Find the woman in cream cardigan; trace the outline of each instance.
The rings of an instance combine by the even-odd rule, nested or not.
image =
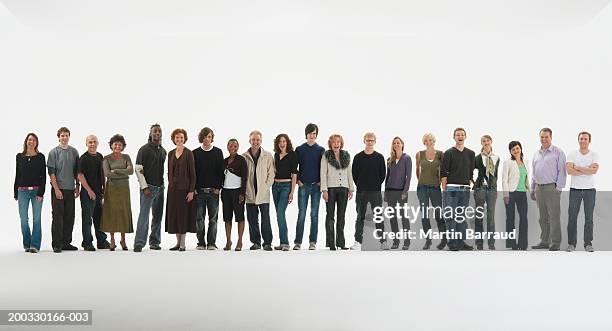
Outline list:
[[[339,249],[346,250],[344,233],[345,215],[348,200],[352,199],[354,187],[351,169],[351,159],[349,153],[342,149],[344,145],[342,135],[334,134],[329,137],[328,144],[329,149],[324,153],[321,160],[320,176],[321,178],[320,187],[323,198],[326,204],[326,246],[333,250]],[[334,213],[337,212],[337,218],[334,222]]]
[[[523,157],[522,146],[520,142],[512,140],[509,144],[509,150],[511,155],[510,159],[505,161],[503,165],[502,181],[502,185],[504,200],[506,207],[506,231],[511,232],[515,230],[515,209],[518,209],[519,219],[518,242],[514,239],[508,239],[505,247],[514,250],[526,250],[528,245],[527,238],[528,232],[527,207],[527,192],[529,188],[529,184],[527,167],[528,161]]]

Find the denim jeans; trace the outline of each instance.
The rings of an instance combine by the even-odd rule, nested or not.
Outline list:
[[[286,219],[286,215],[285,215],[288,204],[288,200],[289,194],[291,190],[291,182],[275,182],[272,187],[272,193],[277,219],[279,229],[280,245],[289,245],[288,236],[288,232]]]
[[[361,243],[363,242],[363,238],[364,224],[366,216],[368,204],[372,210],[376,207],[383,205],[383,200],[381,191],[369,191],[361,192],[357,192],[356,197],[356,206],[357,216],[355,230],[355,241]],[[376,229],[384,231],[384,222],[376,223],[375,224]],[[381,243],[385,241],[384,239],[379,239]]]
[[[487,232],[495,232],[495,209],[497,198],[497,190],[487,187],[483,187],[474,189],[475,208],[484,208],[486,203],[486,226]],[[480,233],[484,232],[483,218],[476,216],[475,219],[475,231]],[[491,238],[487,240],[489,246],[493,246],[495,243],[495,239]],[[483,245],[483,239],[476,239],[476,245]],[[480,215],[477,212],[476,215]]]
[[[219,205],[220,195],[213,192],[208,193],[200,193],[196,195],[197,205],[196,228],[198,243],[198,245],[205,246],[208,242],[208,245],[216,245],[217,229],[217,225]],[[208,231],[206,231],[206,227],[205,220],[207,211],[208,213]]]
[[[159,246],[161,242],[161,224],[163,215],[164,201],[164,187],[148,185],[148,187],[152,195],[149,199],[145,196],[142,190],[140,192],[140,208],[136,231],[134,246],[141,248],[145,246],[147,242],[147,236],[149,228],[149,221],[150,213],[152,212],[151,232],[149,238],[149,242],[150,246]]]
[[[465,216],[465,208],[469,206],[470,191],[470,187],[463,187],[447,186],[447,188],[444,192],[444,196],[443,202],[445,214],[449,212],[445,211],[448,207],[452,208],[451,216],[446,219],[447,231],[454,232],[448,243],[449,248],[460,248],[465,244],[464,240],[466,236],[467,220]]]
[[[577,242],[577,220],[581,204],[584,200],[584,213],[585,217],[584,230],[584,246],[592,245],[593,235],[593,215],[596,198],[596,189],[577,189],[571,188],[569,198],[569,216],[567,229],[568,233],[568,243],[575,246]]]
[[[296,226],[296,237],[294,243],[297,244],[301,244],[303,237],[306,214],[309,197],[311,200],[311,209],[310,214],[311,222],[309,240],[310,243],[316,243],[318,234],[318,222],[319,206],[321,198],[320,186],[316,184],[304,184],[298,188],[298,218]]]
[[[261,245],[261,240],[263,235],[263,245],[271,245],[273,239],[269,211],[269,203],[258,204],[260,205],[251,204],[247,204],[247,218],[249,226],[249,231],[250,239],[253,244]],[[259,225],[259,212],[261,212],[261,232]]]
[[[527,249],[528,243],[528,220],[527,216],[528,212],[528,208],[527,193],[515,191],[513,192],[509,192],[509,202],[506,206],[506,232],[511,232],[515,230],[515,212],[518,208],[519,220],[519,228],[518,243],[516,239],[507,239],[506,244],[506,248],[521,249]]]
[[[82,187],[80,196],[82,223],[82,236],[83,240],[81,246],[85,247],[93,245],[93,238],[91,230],[92,225],[93,225],[98,246],[106,244],[107,235],[104,232],[100,231],[100,226],[102,210],[102,195],[97,193],[95,201],[90,198],[86,190]]]
[[[326,220],[325,224],[326,228],[326,247],[345,247],[345,238],[344,234],[345,216],[349,192],[347,188],[343,187],[330,187],[328,190],[328,201],[326,205]],[[334,220],[334,213],[336,212],[336,223]]]
[[[424,232],[428,232],[431,228],[431,223],[429,217],[429,212],[433,211],[437,226],[438,232],[443,234],[446,230],[446,225],[442,216],[441,210],[438,209],[442,207],[442,192],[440,186],[422,185],[417,185],[417,195],[419,202],[419,204],[422,208],[422,227]],[[442,234],[441,242],[446,244],[447,238]],[[430,203],[432,208],[439,208],[437,209],[429,210]],[[431,241],[431,239],[426,239],[427,241]]]
[[[61,249],[71,244],[72,240],[72,234],[74,225],[75,213],[75,201],[74,190],[61,190],[63,197],[61,200],[56,198],[55,190],[51,189],[52,211],[52,247]]]
[[[41,213],[43,201],[38,201],[36,198],[37,190],[23,191],[19,190],[18,193],[18,206],[21,223],[21,228],[23,240],[23,249],[35,248],[40,251],[42,237],[41,224]],[[30,233],[28,211],[30,203],[32,207],[33,225]]]

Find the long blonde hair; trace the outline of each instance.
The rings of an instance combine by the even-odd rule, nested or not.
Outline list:
[[[399,159],[396,154],[394,150],[393,145],[396,139],[400,141],[402,145],[402,153],[404,150],[404,146],[405,146],[404,142],[401,138],[396,136],[397,137],[394,137],[392,141],[391,148],[390,156],[387,160],[387,165],[389,166],[393,164],[396,160],[397,159]]]

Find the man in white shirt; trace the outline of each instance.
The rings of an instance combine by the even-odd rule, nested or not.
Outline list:
[[[588,149],[591,141],[591,134],[585,131],[579,133],[578,139],[579,145],[579,149],[569,154],[567,160],[566,165],[567,173],[572,176],[570,186],[568,230],[568,243],[567,252],[571,252],[575,250],[577,241],[577,220],[580,209],[581,202],[584,201],[584,212],[585,216],[584,233],[584,247],[586,251],[590,252],[594,251],[592,244],[593,236],[593,213],[595,205],[596,193],[594,176],[597,172],[599,167],[599,161],[598,154]]]

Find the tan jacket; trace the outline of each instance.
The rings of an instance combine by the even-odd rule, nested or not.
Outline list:
[[[509,192],[513,192],[517,189],[520,176],[520,173],[518,163],[514,160],[510,159],[505,161],[503,165],[502,178],[502,188],[504,197],[509,197]],[[528,160],[523,159],[527,172],[525,180],[525,186],[528,192],[530,187],[529,174]]]
[[[270,203],[270,189],[274,182],[275,175],[274,158],[271,153],[268,152],[261,148],[259,159],[257,165],[257,185],[258,183],[257,195],[255,195],[253,174],[255,169],[255,163],[248,150],[242,154],[246,161],[248,170],[245,202],[248,204],[255,204],[257,205],[266,203]]]

